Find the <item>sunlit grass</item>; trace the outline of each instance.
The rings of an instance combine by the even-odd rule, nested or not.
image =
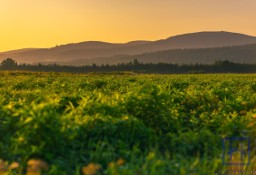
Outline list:
[[[0,159],[0,174],[53,174],[96,175],[100,174],[117,175],[121,174],[128,175],[161,175],[170,174],[185,175],[189,174],[200,175],[224,173],[232,168],[253,169],[255,163],[255,142],[254,138],[256,134],[256,91],[255,87],[256,75],[238,75],[234,74],[226,75],[145,75],[124,73],[96,74],[42,73],[22,72],[0,72]],[[224,166],[222,160],[222,139],[226,137],[247,137],[251,139],[250,165],[242,167]],[[238,155],[233,158],[240,159]]]

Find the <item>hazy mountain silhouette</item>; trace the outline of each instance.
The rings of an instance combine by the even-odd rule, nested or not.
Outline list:
[[[137,55],[145,53],[152,52],[175,49],[181,49],[210,48],[230,46],[236,46],[241,45],[252,44],[256,43],[256,37],[236,33],[224,32],[198,32],[200,33],[195,33],[180,35],[161,40],[153,41],[134,41],[122,44],[123,43],[110,43],[98,41],[92,41],[70,44],[58,46],[52,48],[38,49],[25,49],[7,52],[0,53],[1,60],[5,58],[10,57],[18,61],[18,63],[50,63],[69,64],[76,65],[89,63],[94,62],[99,64],[104,63],[108,60],[107,63],[112,64],[114,59],[122,62],[124,58],[129,60],[129,56],[133,55]],[[154,62],[159,62],[160,58],[149,59]]]
[[[20,53],[28,51],[36,50],[36,48],[26,48],[24,49],[12,50],[0,53],[3,54],[11,54]]]
[[[232,62],[239,63],[256,64],[256,44],[250,44],[252,45],[233,46],[214,48],[203,48],[181,49],[177,49],[158,51],[129,56],[117,56],[97,58],[87,59],[80,59],[65,63],[71,65],[79,65],[94,64],[92,63],[99,64],[111,64],[126,63],[131,62],[136,58],[139,62],[146,63],[157,63],[162,62],[162,63],[185,64],[212,64],[218,61],[222,61],[227,60]]]
[[[187,48],[200,48],[219,47],[241,45],[242,45],[255,43],[256,39],[256,37],[254,37],[242,34],[226,32],[198,32],[200,33],[195,33],[180,35],[168,38],[168,39],[157,41],[150,44],[152,48],[157,48],[160,50],[174,49]]]

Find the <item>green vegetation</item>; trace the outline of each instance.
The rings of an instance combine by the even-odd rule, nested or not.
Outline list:
[[[16,61],[10,58],[7,58],[1,62],[1,67],[4,68],[8,69],[15,68],[17,66],[18,66]]]
[[[229,168],[222,165],[222,138],[247,136],[253,140],[256,132],[256,75],[237,75],[233,74],[205,75],[143,75],[131,73],[87,74],[43,73],[19,72],[0,72],[0,160],[0,174],[7,170],[11,174],[25,174],[31,170],[42,170],[42,174],[63,175],[78,174],[93,175],[101,174],[116,175],[185,175],[189,174],[199,175],[224,174]],[[251,168],[255,162],[254,151],[252,148],[251,157],[251,165],[243,168]],[[42,167],[33,169],[34,164]],[[253,141],[251,147],[255,146]]]
[[[10,58],[6,58],[8,59],[3,60],[0,67],[0,70],[5,70],[26,71],[30,71],[41,72],[39,71],[48,72],[60,72],[81,73],[102,72],[127,71],[131,71],[139,73],[146,73],[150,74],[154,73],[163,74],[185,74],[183,73],[189,74],[194,73],[192,74],[213,73],[256,73],[256,64],[244,64],[231,62],[226,60],[222,61],[216,61],[215,64],[210,65],[198,64],[192,64],[190,65],[186,64],[182,65],[165,63],[160,62],[158,63],[142,63],[135,59],[131,62],[125,63],[119,63],[115,65],[104,64],[99,66],[95,64],[90,65],[86,65],[77,67],[78,66],[64,65],[50,64],[46,65],[38,64],[17,64],[16,61]]]

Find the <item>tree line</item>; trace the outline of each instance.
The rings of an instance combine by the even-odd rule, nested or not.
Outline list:
[[[43,64],[18,64],[14,59],[8,58],[1,62],[0,70],[12,70],[23,71],[27,71],[58,72],[65,72],[78,73],[101,72],[112,72],[127,71],[131,71],[141,73],[151,73],[170,74],[193,73],[256,73],[256,64],[244,64],[231,62],[226,60],[224,61],[217,61],[213,64],[210,65],[206,64],[183,64],[181,65],[169,63],[142,63],[135,59],[127,63],[119,63],[115,65],[104,64],[100,65],[92,64],[93,65],[76,66],[72,66],[52,64],[45,65]]]

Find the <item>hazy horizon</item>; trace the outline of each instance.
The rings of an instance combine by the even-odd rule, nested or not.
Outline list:
[[[171,1],[165,0],[158,2],[151,0],[143,0],[139,1],[131,0],[124,2],[113,0],[106,1],[100,0],[88,1],[90,0],[44,0],[46,1],[34,0],[19,1],[17,0],[2,0],[0,3],[0,10],[1,30],[0,35],[1,39],[0,46],[0,52],[11,50],[26,48],[45,48],[57,45],[87,41],[101,41],[115,43],[124,43],[135,40],[148,40],[152,41],[181,34],[205,31],[226,31],[238,33],[242,33],[247,35],[256,36],[256,23],[251,22],[256,16],[254,9],[256,6],[256,1],[250,0],[236,1],[228,0],[224,1],[218,0],[214,1],[204,0],[193,0],[189,1],[179,0],[175,0]]]
[[[175,37],[189,34],[193,34],[207,32],[224,32],[229,33],[240,34],[249,36],[256,37],[256,36],[252,35],[249,35],[245,33],[240,33],[229,31],[194,31],[196,32],[183,33],[175,35],[170,35],[163,38],[159,38],[154,40],[140,39],[135,39],[127,41],[121,42],[112,42],[100,40],[92,40],[84,41],[86,40],[81,41],[66,43],[61,43],[46,47],[31,47],[15,48],[10,50],[6,50],[2,51],[0,50],[2,53],[11,51],[27,49],[39,49],[52,48],[58,46],[62,46],[70,44],[76,44],[86,42],[99,42],[115,44],[125,44],[131,42],[142,41],[146,41],[151,42],[163,40],[168,39],[170,37]]]

